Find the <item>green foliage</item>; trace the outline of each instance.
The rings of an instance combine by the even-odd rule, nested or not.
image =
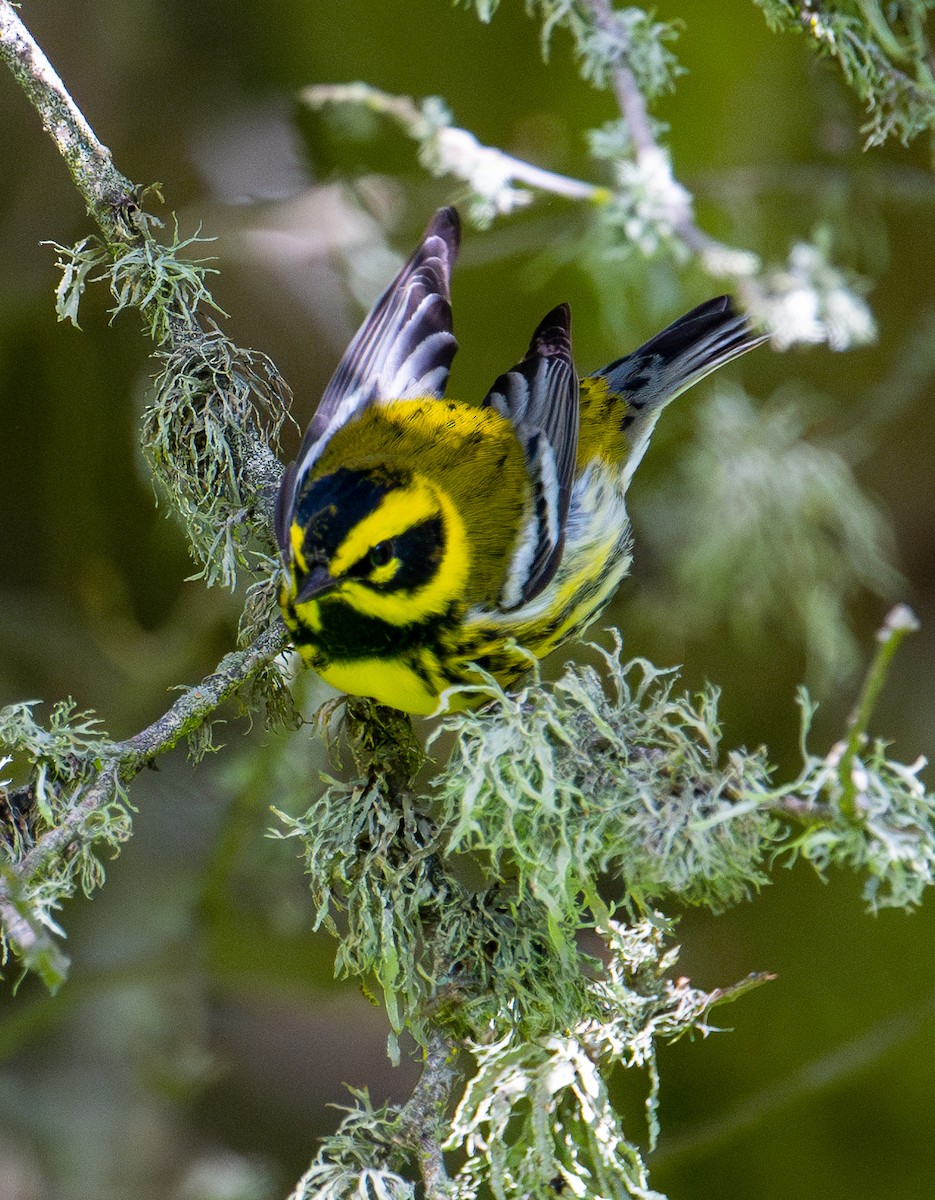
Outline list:
[[[649,497],[643,535],[669,560],[677,585],[676,620],[696,630],[729,620],[741,637],[764,636],[777,625],[804,639],[813,673],[823,683],[839,681],[852,674],[860,654],[847,623],[848,606],[862,588],[884,595],[892,592],[899,578],[887,560],[888,530],[882,515],[860,487],[846,461],[831,444],[805,440],[807,396],[785,391],[766,409],[756,409],[742,391],[721,384],[712,401],[698,410],[697,432],[681,453],[678,469],[681,484]]]
[[[623,117],[605,122],[599,127],[587,130],[585,134],[591,155],[595,160],[613,163],[632,158],[634,150],[633,141],[629,125]],[[668,124],[649,116],[651,128],[654,134],[660,136],[668,130]]]
[[[302,724],[302,717],[294,698],[288,681],[284,676],[281,665],[271,662],[256,672],[239,690],[237,698],[243,714],[249,717],[260,710],[263,714],[264,727],[268,730],[298,730]]]
[[[74,700],[68,699],[52,706],[48,726],[41,726],[33,717],[33,710],[39,702],[27,702],[10,705],[0,710],[0,744],[35,768],[32,799],[38,818],[47,827],[55,826],[64,811],[59,785],[64,781],[70,782],[88,778],[96,772],[113,747],[113,743],[100,727],[100,722],[91,712],[78,711]]]
[[[177,227],[172,242],[166,246],[149,236],[140,237],[130,246],[110,247],[97,237],[84,238],[73,247],[65,247],[53,242],[49,243],[59,254],[57,265],[62,272],[62,278],[56,290],[56,310],[60,320],[67,320],[76,325],[81,298],[88,282],[108,282],[114,301],[111,313],[114,318],[127,308],[136,308],[143,314],[148,335],[158,344],[165,343],[180,318],[192,323],[201,309],[210,308],[220,312],[206,286],[205,275],[216,272],[202,262],[181,258],[179,253],[206,240],[197,235],[187,239],[179,239]],[[144,221],[146,226],[160,223],[150,216]]]
[[[826,226],[818,226],[811,241],[798,241],[791,249],[786,263],[742,284],[743,298],[749,309],[770,331],[773,345],[780,350],[797,343],[816,344],[825,341],[831,349],[840,351],[874,342],[876,335],[875,322],[864,298],[867,282],[833,263],[833,232]]]
[[[127,308],[137,309],[143,315],[149,337],[159,345],[167,341],[180,317],[188,323],[192,324],[200,310],[206,307],[220,312],[205,284],[205,274],[216,272],[199,261],[186,260],[179,257],[180,252],[204,240],[197,235],[181,241],[177,229],[171,244],[164,245],[149,237],[117,254],[106,274],[115,302],[112,312],[114,317]]]
[[[803,745],[803,770],[792,783],[776,786],[763,750],[721,752],[716,692],[711,688],[692,699],[675,691],[675,674],[605,654],[609,684],[591,667],[573,666],[553,685],[531,684],[512,697],[491,686],[486,707],[446,717],[435,737],[453,737],[452,749],[427,798],[417,800],[408,783],[420,766],[409,733],[388,732],[381,716],[357,707],[348,737],[360,773],[347,783],[330,778],[324,796],[299,818],[283,817],[288,835],[302,838],[319,924],[341,938],[336,967],[340,974],[377,978],[395,1034],[407,1026],[424,1041],[427,1019],[451,1025],[459,1037],[515,1027],[534,1037],[595,1015],[589,981],[596,965],[576,942],[582,924],[606,928],[611,919],[605,889],[637,910],[664,896],[717,909],[738,901],[767,882],[767,863],[804,857],[823,871],[833,864],[867,872],[867,903],[912,905],[932,882],[935,804],[918,779],[921,762],[909,767],[887,759],[882,744],[863,751],[869,702],[850,732],[845,769],[840,745],[819,759]],[[388,746],[407,747],[384,775],[376,769]],[[879,653],[891,654],[895,636],[890,630]]]
[[[325,793],[299,817],[279,816],[304,849],[317,925],[339,938],[336,971],[378,984],[389,1016],[392,1054],[404,1029],[425,1046],[439,1029],[474,1056],[475,1070],[459,1102],[446,1147],[461,1161],[450,1196],[653,1196],[640,1150],[612,1106],[608,1086],[613,1071],[635,1067],[648,1071],[649,1143],[656,1141],[657,1045],[692,1031],[707,1034],[709,1009],[743,989],[705,993],[672,978],[671,923],[651,908],[662,899],[721,909],[766,884],[770,864],[804,858],[822,873],[838,866],[865,873],[868,906],[916,905],[935,876],[935,801],[918,778],[923,763],[901,764],[867,736],[876,666],[848,735],[822,758],[806,747],[812,706],[803,692],[803,771],[789,784],[776,784],[764,750],[723,750],[716,689],[681,694],[676,677],[641,660],[620,664],[619,643],[604,672],[573,666],[551,687],[535,681],[512,697],[492,686],[483,709],[445,718],[431,746],[452,745],[433,782],[416,788],[425,761],[407,718],[356,700],[345,704],[346,778],[328,777]],[[468,182],[475,219],[487,221],[532,200],[534,187],[594,205],[617,253],[696,255],[706,271],[741,283],[749,309],[767,320],[777,343],[824,340],[838,349],[873,336],[860,285],[832,265],[826,240],[795,245],[784,268],[766,275],[757,256],[717,244],[694,224],[691,195],[677,182],[646,105],[671,87],[680,70],[669,48],[675,31],[636,7],[615,11],[601,0],[530,0],[547,51],[556,29],[570,32],[585,80],[623,95],[620,119],[591,134],[591,149],[613,181],[611,188],[555,175],[482,144],[435,98],[419,104],[360,85],[333,90],[323,100],[353,100],[394,119],[417,141],[424,166]],[[232,346],[202,315],[214,305],[204,282],[209,269],[180,256],[197,238],[156,244],[144,218],[133,243],[116,247],[87,239],[60,254],[59,316],[75,323],[86,284],[106,280],[117,312],[138,306],[163,363],[142,435],[148,459],[185,523],[204,580],[231,586],[244,565],[264,576],[248,597],[241,632],[247,642],[270,623],[277,576],[267,519],[279,472],[270,452],[289,400],[286,387],[267,359]],[[778,613],[803,625],[812,656],[830,675],[854,651],[845,626],[846,603],[857,586],[888,587],[881,521],[835,450],[807,444],[796,403],[755,420],[744,397],[724,393],[685,466],[690,494],[685,509],[651,524],[672,530],[682,547],[683,590],[703,615],[733,611],[750,626]],[[54,987],[63,978],[66,962],[49,936],[62,898],[103,881],[102,850],[116,851],[131,827],[122,774],[130,743],[112,744],[91,719],[67,704],[55,708],[45,729],[25,704],[0,712],[0,745],[29,766],[31,783],[17,793],[0,786],[0,814],[8,827],[0,847],[0,906],[11,946]],[[814,8],[761,0],[774,22],[804,28],[834,54],[870,109],[869,141],[912,136],[933,123],[923,21],[931,3],[879,5],[873,0]],[[406,1110],[377,1109],[362,1095],[298,1186],[294,1197],[415,1197],[411,1175],[424,1168]],[[245,708],[265,702],[268,723],[299,723],[280,668],[267,659],[239,690]],[[196,759],[213,747],[205,708],[136,748],[133,770],[182,736]],[[497,0],[475,0],[480,17],[490,19]]]
[[[268,674],[284,640],[284,631],[275,627],[244,650],[230,653],[199,686],[185,689],[169,710],[144,730],[122,743],[110,740],[90,714],[76,711],[72,700],[54,706],[48,726],[41,726],[32,715],[33,704],[16,704],[0,710],[0,759],[26,778],[14,792],[0,785],[0,900],[4,956],[11,948],[27,969],[36,969],[51,987],[59,986],[68,964],[49,935],[61,933],[51,914],[80,887],[88,895],[105,881],[101,851],[115,855],[131,833],[130,806],[126,792],[129,782],[161,753],[187,738],[193,759],[212,748],[210,729],[204,729],[223,700],[237,695],[255,675]]]
[[[617,186],[613,197],[602,210],[602,221],[613,236],[619,258],[623,258],[638,254],[648,259],[662,252],[670,253],[679,263],[687,258],[687,251],[676,236],[676,224],[690,210],[691,196],[674,178],[667,153],[660,150],[655,153],[617,159],[613,163]]]
[[[649,1097],[650,1149],[655,1142],[657,1089],[656,1046],[695,1029],[707,1034],[706,1014],[721,997],[694,989],[683,978],[676,983],[665,977],[677,961],[677,951],[664,946],[671,926],[659,915],[630,927],[611,922],[605,931],[607,962],[603,972],[588,985],[595,1016],[545,1038],[530,1040],[511,1034],[471,1048],[477,1067],[457,1107],[446,1149],[466,1151],[465,1163],[454,1179],[454,1196],[470,1200],[487,1189],[500,1200],[514,1200],[564,1191],[577,1196],[662,1198],[649,1187],[647,1168],[637,1145],[624,1131],[608,1090],[608,1081],[615,1068],[647,1067],[652,1082]]]
[[[921,904],[925,888],[935,883],[935,800],[918,776],[927,763],[923,757],[908,765],[887,758],[885,741],[868,741],[863,723],[869,715],[869,704],[860,704],[848,739],[835,745],[825,757],[817,757],[807,749],[807,738],[814,708],[804,691],[799,698],[802,715],[803,772],[777,796],[797,812],[806,829],[787,846],[790,861],[800,854],[823,874],[832,866],[867,873],[863,894],[872,912],[884,907],[912,908]],[[885,672],[885,659],[903,635],[917,626],[910,614],[906,624],[906,610],[895,609],[891,617],[878,655],[879,675]],[[864,696],[873,699],[875,679],[871,668]]]
[[[541,42],[543,55],[546,59],[555,29],[566,28],[572,36],[581,65],[582,77],[600,87],[607,86],[609,75],[615,65],[625,62],[633,73],[641,92],[650,100],[673,89],[675,79],[683,71],[668,46],[678,35],[678,25],[656,21],[651,13],[636,6],[611,11],[609,4],[607,20],[598,23],[588,5],[579,0],[526,0],[527,12],[541,20]],[[491,21],[500,0],[464,0],[465,4],[474,7],[483,22]]]
[[[755,976],[733,988],[706,993],[672,977],[671,923],[648,905],[667,896],[720,908],[766,883],[769,864],[807,859],[821,874],[834,866],[865,873],[868,907],[916,905],[935,877],[935,799],[919,781],[924,759],[908,766],[887,758],[884,743],[867,741],[866,728],[891,655],[916,622],[906,610],[896,609],[885,625],[847,736],[822,758],[808,749],[807,734],[814,708],[803,691],[802,772],[790,783],[775,785],[763,751],[721,753],[715,690],[691,698],[677,692],[675,674],[605,653],[606,681],[592,668],[571,665],[554,685],[531,684],[513,697],[490,685],[485,708],[449,715],[435,733],[434,744],[453,739],[447,761],[422,801],[410,789],[422,759],[403,717],[351,701],[345,735],[358,775],[347,783],[329,778],[325,795],[298,819],[284,818],[288,834],[302,839],[319,923],[339,937],[338,972],[378,980],[395,1034],[407,1027],[424,1046],[433,1028],[469,1048],[476,1065],[459,1102],[444,1149],[460,1155],[450,1195],[466,1200],[488,1193],[506,1200],[549,1195],[559,1186],[580,1197],[654,1197],[640,1150],[612,1105],[608,1085],[614,1069],[646,1069],[650,1146],[657,1136],[657,1045],[694,1030],[707,1034],[709,1010],[763,980]],[[373,1110],[363,1096],[299,1184],[293,1200],[366,1194],[410,1197],[411,1163],[401,1110]],[[646,915],[627,924],[612,917],[610,893]],[[590,927],[604,945],[596,957],[580,942],[581,927]]]
[[[624,62],[632,74],[640,92],[648,103],[674,89],[676,78],[684,72],[668,45],[678,37],[678,26],[657,21],[644,10],[633,7],[613,11],[608,22],[599,25],[590,18],[584,18],[569,5],[569,12],[564,18],[575,39],[582,78],[601,88],[608,87],[613,68]],[[550,18],[543,12],[543,41],[546,46],[551,26],[561,19],[557,13]],[[554,6],[542,2],[541,9],[546,10]]]
[[[406,1027],[423,1044],[433,1021],[476,1037],[495,1020],[541,1031],[569,1023],[584,1003],[582,962],[573,944],[578,915],[568,915],[563,928],[537,899],[517,894],[514,880],[485,877],[468,858],[448,850],[453,817],[433,794],[417,797],[407,783],[423,761],[407,719],[394,711],[349,700],[350,720],[345,726],[345,740],[358,772],[347,782],[327,777],[325,794],[297,819],[278,812],[288,836],[301,838],[316,912],[315,923],[339,937],[336,974],[377,980],[391,1024],[390,1053],[397,1058],[396,1036]],[[512,997],[508,1018],[503,1007],[504,995]]]
[[[60,321],[67,321],[80,329],[78,318],[80,303],[88,282],[104,278],[104,274],[92,275],[93,271],[102,271],[110,266],[111,258],[102,242],[98,238],[86,237],[72,247],[66,247],[54,242],[47,243],[60,254],[56,264],[62,275],[56,290],[56,313]]]
[[[350,742],[358,757],[358,775],[346,782],[328,778],[325,793],[298,819],[279,813],[288,835],[301,838],[316,911],[316,927],[323,926],[340,938],[336,973],[376,979],[384,997],[392,1029],[391,1054],[397,1056],[395,1037],[406,1026],[423,1042],[431,1020],[477,1035],[494,1019],[504,1020],[502,996],[512,996],[510,1022],[541,1030],[567,1023],[583,1002],[581,967],[570,928],[554,933],[543,905],[517,894],[513,882],[484,879],[469,863],[445,856],[451,824],[430,797],[419,800],[398,778],[392,784],[362,757],[366,752],[351,732]],[[368,727],[385,746],[381,722],[389,710],[379,709]],[[558,954],[551,945],[556,937],[562,945]]]
[[[383,991],[393,1034],[401,1032],[407,1018],[417,1013],[425,984],[416,966],[422,945],[418,935],[421,909],[433,901],[432,859],[437,847],[429,824],[406,786],[420,761],[410,726],[404,726],[400,713],[376,708],[371,723],[357,720],[357,702],[348,701],[347,743],[360,774],[348,783],[326,777],[327,787],[322,797],[299,819],[275,809],[291,837],[301,837],[316,912],[315,929],[323,926],[341,939],[335,972],[360,976],[375,975]],[[377,772],[373,760],[385,749],[399,766],[402,791],[397,796],[389,778]],[[344,930],[339,934],[336,916],[343,914]],[[400,760],[401,746],[407,747],[411,758]],[[318,724],[326,732],[329,709]],[[331,753],[338,757],[341,748],[335,738]],[[403,742],[394,741],[393,731],[403,732]]]
[[[865,106],[868,118],[863,128],[867,146],[880,145],[891,136],[906,144],[922,132],[935,130],[935,81],[932,74],[932,50],[925,25],[934,0],[897,0],[882,4],[877,0],[824,0],[821,4],[788,0],[756,0],[773,29],[803,33],[812,38],[819,52],[836,60],[847,82]]]
[[[713,694],[702,699],[700,711],[671,695],[671,682],[641,663],[632,669],[645,677],[635,690],[614,658],[616,701],[607,699],[596,671],[571,668],[554,690],[530,687],[514,698],[497,691],[493,706],[445,721],[456,736],[454,751],[428,798],[418,801],[403,782],[419,765],[411,760],[392,778],[370,765],[385,761],[378,744],[405,745],[385,734],[381,716],[363,729],[380,730],[376,745],[361,747],[362,729],[348,731],[360,774],[348,783],[330,779],[324,795],[300,818],[281,816],[290,835],[302,838],[317,922],[341,938],[335,967],[340,974],[377,978],[395,1034],[408,1025],[421,1041],[429,1009],[475,1036],[494,1021],[540,1031],[565,1026],[588,1005],[583,981],[587,968],[574,939],[585,912],[606,913],[597,889],[599,876],[625,864],[628,894],[634,902],[670,892],[717,906],[737,899],[762,881],[759,863],[772,821],[767,813],[746,813],[742,824],[720,823],[699,838],[692,833],[699,817],[716,813],[761,784],[762,758],[732,758],[724,771],[716,766],[717,731]]]
[[[390,799],[381,780],[374,779],[347,785],[332,780],[322,799],[299,820],[279,814],[293,835],[303,837],[306,866],[312,880],[312,896],[316,911],[315,928],[323,926],[340,938],[336,967],[337,973],[364,976],[374,973],[381,987],[392,1029],[397,1034],[418,1012],[426,987],[419,960],[424,944],[419,936],[423,915],[433,906],[445,903],[434,888],[432,860],[438,846],[423,815],[408,796]],[[336,916],[342,912],[344,929],[339,933]]]
[[[610,1097],[609,1083],[617,1069],[644,1068],[649,1074],[647,1108],[650,1146],[656,1144],[658,1090],[657,1047],[692,1032],[709,1033],[708,1012],[763,980],[754,976],[734,989],[706,993],[668,977],[677,962],[677,950],[666,945],[672,925],[658,913],[629,927],[610,920],[601,931],[604,959],[584,981],[588,1017],[579,1016],[569,1027],[531,1038],[514,1025],[467,1046],[475,1066],[451,1122],[444,1149],[457,1155],[461,1165],[451,1181],[450,1196],[468,1200],[487,1193],[504,1200],[547,1197],[566,1189],[570,1195],[653,1198],[640,1149],[624,1130]],[[324,1140],[321,1151],[293,1194],[292,1200],[370,1195],[409,1197],[414,1194],[402,1173],[411,1172],[411,1156],[405,1152],[406,1110],[373,1109],[366,1093],[355,1093],[358,1103],[344,1119],[337,1134]]]

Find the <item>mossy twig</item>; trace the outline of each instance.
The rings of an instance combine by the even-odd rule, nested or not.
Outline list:
[[[71,176],[103,238],[103,247],[87,239],[71,252],[60,246],[63,271],[74,286],[59,291],[59,316],[75,319],[78,298],[92,271],[104,267],[116,300],[116,311],[129,306],[140,308],[147,330],[167,354],[168,366],[175,371],[172,381],[162,375],[157,400],[200,389],[208,421],[215,398],[231,392],[239,402],[238,422],[221,422],[235,456],[238,487],[233,488],[234,514],[220,503],[212,477],[206,480],[199,499],[217,527],[214,537],[192,538],[193,551],[206,565],[208,577],[231,581],[237,550],[226,535],[238,513],[251,520],[267,546],[272,547],[271,528],[273,497],[281,468],[269,443],[281,424],[289,390],[271,365],[219,336],[216,326],[203,327],[197,309],[212,304],[203,280],[205,268],[175,256],[194,239],[175,240],[168,248],[155,240],[151,229],[161,223],[141,208],[144,190],[118,171],[108,147],[101,142],[9,0],[0,0],[0,58],[7,63],[68,166]],[[247,368],[232,373],[228,384],[225,368],[247,359]],[[195,360],[198,373],[184,377],[182,365]],[[257,404],[271,417],[268,430],[258,415]],[[189,515],[184,497],[178,503],[184,519]],[[221,557],[220,566],[212,571],[213,558]],[[170,469],[168,493],[174,497]],[[252,498],[245,507],[240,495]]]
[[[286,631],[278,622],[246,648],[226,655],[215,671],[193,687],[186,689],[168,710],[150,725],[125,741],[113,742],[102,735],[97,743],[89,742],[84,755],[69,755],[70,770],[64,770],[58,760],[40,763],[50,776],[47,786],[55,793],[56,805],[52,821],[23,855],[5,854],[0,840],[0,924],[5,942],[27,966],[37,970],[53,990],[63,981],[68,962],[55,946],[50,934],[58,932],[50,913],[81,885],[86,892],[103,879],[92,849],[99,843],[115,848],[130,835],[126,788],[145,767],[205,726],[220,706],[269,665],[286,646]],[[38,728],[28,724],[20,706],[20,725],[31,734]],[[12,710],[0,710],[0,717],[12,724]],[[18,749],[13,736],[6,734],[14,751]]]

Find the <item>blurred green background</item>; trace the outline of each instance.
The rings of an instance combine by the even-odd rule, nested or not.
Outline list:
[[[13,998],[14,966],[0,998],[0,1198],[265,1198],[285,1194],[337,1119],[345,1083],[369,1087],[375,1099],[406,1096],[415,1068],[391,1069],[384,1055],[386,1021],[355,986],[332,981],[333,943],[313,933],[296,847],[263,836],[286,793],[313,796],[323,759],[311,729],[288,737],[248,729],[232,710],[220,753],[193,770],[179,751],[134,784],[135,835],[92,902],[76,900],[62,913],[73,977],[55,1000],[30,978]],[[611,99],[579,81],[563,35],[542,64],[536,25],[510,0],[489,27],[441,0],[70,0],[27,0],[21,13],[124,172],[141,184],[159,180],[184,237],[203,230],[231,336],[272,356],[295,389],[297,419],[304,423],[365,305],[394,270],[379,230],[404,254],[436,205],[464,198],[456,183],[429,180],[414,164],[413,146],[388,128],[363,141],[299,109],[296,90],[309,83],[362,79],[393,92],[441,96],[479,138],[557,170],[594,178],[582,131],[614,116]],[[11,77],[0,71],[0,702],[71,695],[122,737],[161,713],[174,685],[199,679],[233,643],[240,599],[185,580],[192,568],[181,532],[155,499],[137,448],[138,419],[153,366],[134,315],[109,323],[104,288],[88,290],[80,330],[55,323],[55,254],[42,240],[71,244],[91,230],[64,167]],[[891,596],[911,602],[924,626],[898,657],[873,725],[905,762],[935,748],[935,388],[923,361],[935,335],[935,198],[927,146],[860,152],[861,113],[830,67],[815,62],[803,40],[772,35],[752,3],[665,0],[658,16],[685,21],[677,51],[688,72],[657,111],[668,123],[676,173],[696,194],[700,221],[713,233],[777,261],[821,222],[833,229],[838,259],[871,280],[879,343],[853,353],[757,351],[730,373],[762,399],[791,379],[830,398],[815,411],[819,433],[841,437],[887,400],[888,381],[914,378],[908,401],[877,422],[856,473],[893,525],[893,560],[906,580]],[[727,1012],[733,1031],[663,1052],[662,1143],[654,1157],[656,1185],[675,1197],[931,1197],[935,1166],[935,920],[932,903],[916,914],[863,912],[858,881],[837,874],[824,884],[802,866],[729,915],[683,914],[681,969],[707,988],[765,969],[779,977]],[[539,316],[561,299],[573,304],[578,362],[588,370],[624,352],[719,287],[690,269],[606,265],[599,280],[575,260],[588,215],[548,197],[484,233],[468,230],[455,285],[455,324],[462,344],[452,393],[476,397],[522,351]],[[677,487],[679,452],[690,440],[707,384],[668,414],[630,495],[637,538],[636,567],[609,616],[625,630],[626,650],[721,684],[728,745],[766,743],[786,777],[797,769],[795,687],[810,671],[801,636],[773,622],[764,636],[737,638],[728,618],[699,630],[669,603],[671,567],[642,531],[649,496]],[[813,746],[822,753],[843,728],[858,678],[822,687]],[[889,599],[861,594],[852,605],[853,628],[868,654]],[[621,1104],[635,1108],[641,1083],[623,1082]],[[301,680],[309,708],[320,693]]]

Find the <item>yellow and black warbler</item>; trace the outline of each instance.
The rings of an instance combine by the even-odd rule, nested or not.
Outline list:
[[[724,296],[700,305],[633,353],[578,381],[571,354],[569,307],[559,304],[538,325],[524,359],[496,380],[479,407],[443,397],[456,343],[451,327],[449,276],[459,243],[459,220],[454,208],[439,209],[417,249],[378,301],[346,352],[327,388],[294,461],[285,472],[277,502],[276,530],[285,568],[280,601],[294,644],[308,664],[336,688],[414,713],[432,713],[447,687],[478,682],[475,663],[507,687],[537,658],[581,632],[607,604],[632,562],[625,493],[663,407],[692,384],[762,341]],[[454,706],[471,701],[461,693]]]

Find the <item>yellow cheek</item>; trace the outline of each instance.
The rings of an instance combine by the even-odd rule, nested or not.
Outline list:
[[[397,626],[406,626],[443,614],[464,595],[471,564],[471,554],[465,526],[455,506],[445,493],[437,492],[437,506],[441,509],[445,531],[445,554],[432,578],[420,588],[410,591],[403,590],[381,594],[367,584],[382,582],[377,573],[392,568],[392,562],[372,573],[368,581],[345,580],[337,591],[342,600],[359,612]]]
[[[362,584],[352,581],[346,581],[333,594],[339,596],[342,601],[359,613],[400,627],[416,623],[424,616],[437,615],[446,610],[449,602],[447,596],[441,606],[434,605],[428,608],[415,602],[415,597],[421,597],[425,589],[417,593],[381,594]]]

